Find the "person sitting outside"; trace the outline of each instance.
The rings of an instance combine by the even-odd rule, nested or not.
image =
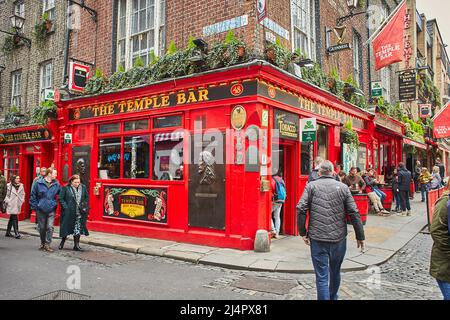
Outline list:
[[[384,209],[383,205],[379,196],[374,192],[372,179],[373,181],[374,179],[368,173],[364,173],[363,176],[364,181],[366,185],[366,192],[373,207],[377,215],[381,216],[386,215],[390,214],[389,213],[388,211]]]
[[[357,169],[356,167],[352,167],[348,176],[347,177],[346,182],[343,183],[346,183],[351,189],[352,190],[359,190],[359,192],[361,192],[365,189],[366,185],[362,177],[357,174]]]
[[[371,187],[372,191],[376,193],[380,199],[382,203],[383,203],[386,197],[386,195],[384,192],[380,190],[378,186],[379,182],[375,177],[375,171],[374,169],[370,169],[368,173],[367,179],[364,180],[367,185]]]
[[[438,166],[434,166],[432,172],[431,188],[432,190],[439,189],[442,185],[442,177],[440,174],[440,169]]]

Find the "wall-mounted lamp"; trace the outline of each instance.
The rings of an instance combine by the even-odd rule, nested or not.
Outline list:
[[[23,27],[25,20],[22,16],[14,15],[10,17],[10,19],[11,25],[15,32],[14,33],[1,30],[0,31],[2,33],[4,33],[13,36],[13,40],[15,45],[18,45],[22,40],[29,49],[31,46],[31,39],[27,38],[22,35],[21,31]]]
[[[346,16],[338,18],[337,21],[337,26],[340,26],[347,20],[354,17],[355,16],[365,14],[368,12],[366,11],[355,13],[353,11],[357,9],[359,2],[359,0],[347,0],[347,5],[350,11],[350,14]]]

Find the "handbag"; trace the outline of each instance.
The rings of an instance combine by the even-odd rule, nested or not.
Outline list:
[[[88,203],[86,202],[80,201],[80,204],[77,203],[76,199],[76,195],[71,186],[70,189],[72,193],[75,200],[75,202],[78,208],[80,214],[83,215],[87,215],[88,213]]]

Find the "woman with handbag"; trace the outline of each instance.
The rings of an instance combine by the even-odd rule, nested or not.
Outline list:
[[[73,250],[78,251],[82,251],[79,245],[81,235],[89,236],[86,224],[89,209],[88,206],[89,201],[86,187],[81,183],[79,175],[73,175],[69,180],[68,185],[62,188],[59,198],[61,206],[61,216],[60,237],[62,238],[59,249],[62,250],[68,235],[73,235],[74,239],[74,246]]]
[[[20,214],[22,206],[25,200],[25,194],[23,185],[20,181],[20,176],[11,176],[11,182],[7,184],[7,190],[5,199],[3,204],[5,212],[10,216],[7,227],[6,237],[13,237],[11,233],[11,226],[14,230],[14,237],[18,239],[22,238],[19,232],[18,221],[18,214]]]

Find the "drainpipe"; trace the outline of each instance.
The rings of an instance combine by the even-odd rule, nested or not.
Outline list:
[[[69,50],[70,42],[71,30],[68,25],[68,23],[66,23],[66,41],[64,51],[64,60],[63,79],[63,85],[68,85],[68,73],[69,55]],[[72,0],[68,0],[68,4],[66,12],[67,15],[69,9],[72,4]]]

